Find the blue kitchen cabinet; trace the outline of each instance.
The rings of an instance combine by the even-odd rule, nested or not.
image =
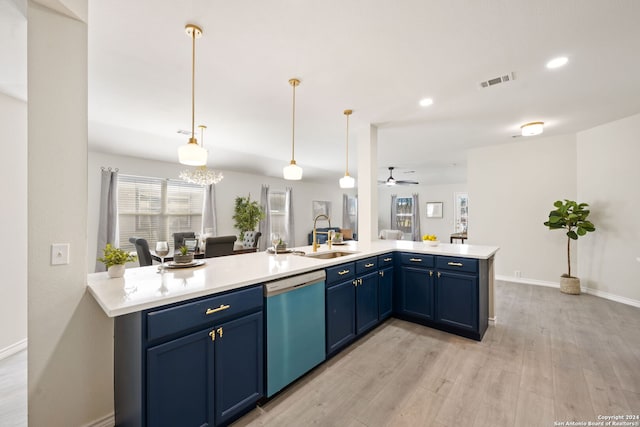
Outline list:
[[[117,317],[115,321],[115,346],[114,353],[116,426],[210,426],[225,425],[251,409],[264,394],[263,305],[262,286],[256,286],[214,296],[178,303]]]
[[[355,287],[356,291],[356,335],[364,333],[378,324],[378,272],[374,271],[357,278],[357,283]]]
[[[356,297],[355,282],[355,263],[347,263],[326,269],[326,293],[325,297],[326,305],[326,351],[327,355],[333,354],[353,341],[356,335]]]
[[[477,331],[478,325],[478,277],[475,275],[446,271],[437,271],[436,284],[436,304],[437,310],[436,321],[441,324],[470,331]]]
[[[394,272],[394,258],[393,253],[383,254],[378,256],[378,272],[379,276],[378,281],[378,320],[381,322],[390,317],[393,313],[393,294]]]
[[[434,267],[435,265],[434,256],[430,255],[414,253],[400,253],[398,257],[399,267],[400,268],[398,281],[395,285],[395,292],[394,296],[395,308],[395,312],[397,316],[406,320],[421,321],[432,321],[434,317]]]

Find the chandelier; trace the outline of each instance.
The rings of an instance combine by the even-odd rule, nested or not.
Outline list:
[[[208,169],[206,165],[202,166],[199,166],[193,169],[186,169],[180,172],[179,177],[183,180],[190,183],[205,186],[218,183],[223,179],[223,175],[221,172],[217,172],[211,169]],[[207,127],[203,125],[199,125],[198,127],[201,133],[200,138],[202,144],[204,147],[204,130]]]

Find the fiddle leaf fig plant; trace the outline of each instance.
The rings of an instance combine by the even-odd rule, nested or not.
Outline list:
[[[128,262],[133,262],[137,260],[137,256],[119,248],[114,247],[108,242],[103,251],[103,257],[96,259],[104,264],[108,268],[115,265],[120,265],[125,264]]]
[[[567,240],[567,252],[568,272],[565,277],[571,277],[570,250],[570,244],[571,240],[577,240],[579,236],[583,236],[590,232],[596,231],[594,224],[587,219],[590,213],[587,203],[579,203],[566,199],[562,201],[553,202],[556,209],[550,211],[548,220],[543,223],[551,230],[561,229],[566,230]]]
[[[235,202],[235,206],[233,218],[235,222],[234,227],[240,231],[240,240],[244,239],[244,233],[247,231],[253,231],[261,220],[265,218],[265,213],[262,207],[258,203],[257,201],[251,201],[249,193],[249,197],[236,197]]]

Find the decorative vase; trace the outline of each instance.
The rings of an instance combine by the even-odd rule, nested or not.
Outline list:
[[[113,265],[109,267],[108,266],[107,272],[110,278],[119,278],[124,276],[125,270],[125,265],[123,264],[119,264],[117,265]]]
[[[184,264],[193,262],[194,257],[193,253],[189,253],[184,255],[180,254],[175,254],[174,257],[174,262],[177,263]]]
[[[581,293],[580,286],[580,279],[576,277],[570,277],[562,274],[560,282],[560,291],[567,294],[578,295]]]

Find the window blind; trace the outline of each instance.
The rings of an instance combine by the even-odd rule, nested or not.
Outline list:
[[[132,236],[144,238],[148,241],[150,249],[153,250],[157,241],[168,241],[172,247],[173,233],[177,232],[192,231],[196,232],[200,230],[202,217],[203,187],[178,180],[118,174],[118,207],[120,248],[131,251],[135,250],[134,245],[128,241]]]

